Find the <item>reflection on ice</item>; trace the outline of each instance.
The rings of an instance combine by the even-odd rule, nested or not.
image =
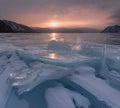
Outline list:
[[[58,59],[58,58],[57,54],[53,53],[49,53],[51,54],[48,54],[48,58],[54,59]]]
[[[50,41],[59,41],[63,42],[64,40],[64,38],[60,38],[58,33],[50,33]]]
[[[50,34],[51,36],[51,42],[53,40],[57,41],[57,36],[56,38],[57,34],[56,33],[52,33]]]

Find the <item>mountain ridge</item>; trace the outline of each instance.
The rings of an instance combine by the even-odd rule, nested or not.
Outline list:
[[[0,20],[0,32],[3,33],[55,33],[53,32],[60,33],[98,33],[99,31],[100,30],[89,28],[67,28],[63,27],[59,28],[45,28],[35,27],[31,27],[21,24],[11,21],[5,20]]]
[[[102,32],[103,33],[120,33],[120,25],[112,25],[114,26],[109,26],[105,28]]]
[[[25,25],[16,23],[16,22],[5,20],[0,20],[0,32],[5,33],[35,33],[36,31],[32,29],[32,28]]]

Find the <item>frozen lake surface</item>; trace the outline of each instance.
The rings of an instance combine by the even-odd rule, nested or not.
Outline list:
[[[0,34],[0,96],[0,108],[120,108],[120,35],[118,34],[87,33],[71,34],[60,34],[53,33],[49,34]]]

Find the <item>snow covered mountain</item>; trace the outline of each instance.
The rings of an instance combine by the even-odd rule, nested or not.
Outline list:
[[[10,32],[13,33],[18,33],[16,32],[20,33],[24,33],[22,32],[27,33],[32,33],[36,32],[36,31],[29,27],[21,24],[16,23],[11,21],[5,20],[0,20],[0,32],[4,32],[7,33],[5,32],[10,33]]]
[[[103,33],[120,33],[120,26],[118,25],[113,25],[115,26],[110,26],[106,28],[101,32]]]

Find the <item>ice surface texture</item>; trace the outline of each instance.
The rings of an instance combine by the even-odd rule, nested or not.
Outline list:
[[[81,107],[85,108],[89,108],[90,106],[89,100],[80,94],[76,92],[70,90],[66,88],[63,87],[65,86],[60,85],[59,86],[52,88],[48,88],[45,95],[47,101],[48,107],[49,108],[77,108],[75,107],[79,108],[83,108]]]
[[[48,108],[60,107],[61,108],[73,108],[80,107],[87,108],[91,107],[100,108],[120,108],[119,99],[120,101],[120,55],[119,48],[109,47],[102,45],[98,45],[87,43],[81,43],[79,50],[75,50],[70,47],[67,43],[63,42],[51,41],[45,49],[37,48],[39,47],[29,48],[21,48],[10,46],[8,49],[8,46],[1,45],[0,50],[0,86],[1,84],[0,91],[0,108],[4,108],[7,103],[9,97],[13,88],[16,88],[18,95],[24,94],[32,91],[36,87],[41,84],[47,81],[54,80],[59,84],[57,86],[48,88],[45,93],[45,97],[47,104]],[[60,82],[64,85],[59,85]],[[25,108],[24,106],[23,104],[23,108]],[[54,100],[50,99],[53,98]]]

